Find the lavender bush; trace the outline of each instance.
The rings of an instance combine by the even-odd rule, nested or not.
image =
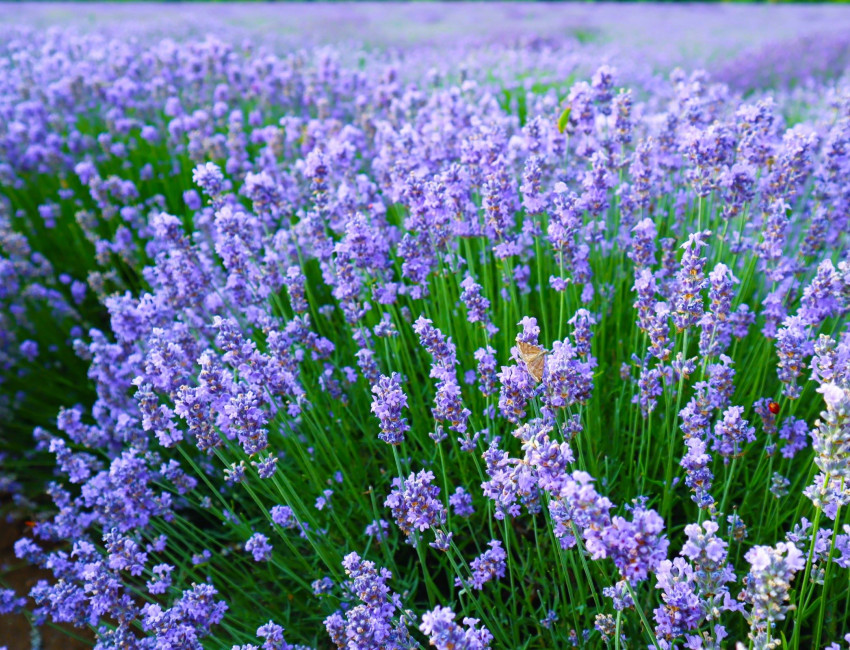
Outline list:
[[[778,14],[774,45],[710,45],[689,59],[672,47],[647,50],[639,38],[616,46],[587,14],[585,27],[535,40],[524,34],[351,48],[244,41],[236,26],[202,38],[182,28],[160,35],[145,24],[62,29],[0,28],[0,409],[5,515],[32,518],[30,531],[15,544],[16,559],[49,572],[27,594],[0,588],[0,613],[25,612],[34,625],[65,623],[89,630],[98,648],[350,649],[621,648],[842,648],[850,644],[850,333],[850,92],[848,31],[789,37],[780,29],[803,14]]]

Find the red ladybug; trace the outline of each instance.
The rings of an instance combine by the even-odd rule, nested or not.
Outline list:
[[[775,415],[779,413],[780,409],[780,405],[776,402],[772,401],[768,404],[768,408],[771,413]]]

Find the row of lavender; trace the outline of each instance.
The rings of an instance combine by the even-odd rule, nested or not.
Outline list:
[[[26,595],[0,590],[0,611],[28,610],[34,623],[63,622],[93,629],[99,648],[494,648],[595,647],[718,648],[739,640],[754,647],[836,647],[850,630],[848,603],[850,464],[850,263],[847,259],[850,85],[829,73],[844,42],[824,43],[829,63],[793,89],[742,98],[701,72],[644,75],[637,63],[595,67],[581,47],[508,46],[475,52],[456,70],[438,49],[346,53],[323,48],[278,54],[219,41],[129,41],[55,31],[43,34],[8,32],[0,47],[0,360],[4,466],[0,488],[13,495],[11,514],[34,513],[32,531],[15,546],[17,558],[52,572]]]

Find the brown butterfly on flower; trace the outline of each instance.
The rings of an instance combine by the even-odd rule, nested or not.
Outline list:
[[[548,351],[541,347],[521,340],[518,335],[516,341],[520,357],[529,373],[538,383],[541,382],[545,364],[545,357]]]

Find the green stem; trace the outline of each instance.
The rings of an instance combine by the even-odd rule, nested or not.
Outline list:
[[[640,618],[647,633],[649,635],[656,650],[661,650],[660,646],[654,634],[653,628],[650,625],[635,593],[629,581],[625,579],[625,583],[637,610]]]

